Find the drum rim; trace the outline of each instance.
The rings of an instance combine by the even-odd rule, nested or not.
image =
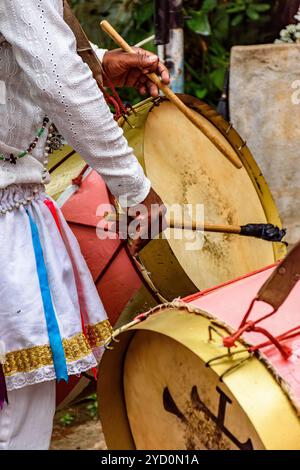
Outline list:
[[[104,400],[98,399],[99,414],[102,424],[103,430],[109,449],[114,450],[136,450],[127,414],[123,381],[125,360],[128,349],[135,334],[139,331],[147,331],[165,336],[179,343],[198,356],[204,363],[208,360],[191,345],[186,344],[180,337],[180,330],[176,334],[168,328],[169,320],[164,324],[155,324],[155,320],[163,314],[167,317],[176,312],[180,314],[192,314],[209,322],[213,321],[220,329],[229,333],[232,331],[230,327],[210,314],[183,302],[174,302],[157,306],[147,312],[149,316],[144,322],[136,321],[122,327],[113,334],[114,341],[111,348],[105,352],[100,365],[97,389],[99,397],[104,395]],[[288,384],[280,378],[268,360],[258,352],[250,358],[253,363],[263,366],[261,373],[271,386],[279,387],[284,405],[289,412],[284,414],[285,419],[292,421],[296,418],[299,420],[300,411],[290,393]],[[264,436],[256,427],[249,414],[249,409],[242,409],[247,415],[262,443],[266,446],[267,432]],[[225,384],[241,406],[239,397],[235,395],[229,373],[224,379]],[[114,397],[114,404],[113,417],[111,409],[108,405],[106,399]],[[213,367],[211,367],[220,378],[221,374]],[[245,342],[241,340],[237,345],[245,346]],[[112,370],[114,375],[112,380],[111,374]],[[118,432],[120,441],[116,438]]]

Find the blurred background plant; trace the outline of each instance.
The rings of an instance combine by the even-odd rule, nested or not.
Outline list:
[[[296,20],[297,24],[290,24],[280,31],[280,38],[275,40],[275,43],[300,43],[300,8],[294,18]]]
[[[94,420],[98,418],[98,404],[97,397],[96,393],[93,393],[77,403],[77,406],[73,406],[60,412],[59,413],[58,421],[59,425],[64,427],[68,427],[79,424],[83,421],[88,419],[92,419]]]
[[[88,397],[89,402],[86,407],[87,411],[88,411],[89,415],[92,419],[97,419],[98,417],[98,404],[96,392]]]
[[[63,426],[69,426],[73,423],[75,418],[74,415],[71,414],[67,412],[63,414],[59,420],[60,424]]]
[[[230,50],[233,45],[257,44],[267,42],[273,42],[284,25],[288,24],[288,16],[296,14],[295,4],[299,4],[299,0],[184,0],[185,26],[185,69],[186,76],[185,91],[214,105],[218,102],[221,94],[225,75],[229,65]],[[106,48],[115,48],[114,44],[99,29],[99,19],[108,19],[126,39],[130,44],[134,44],[154,33],[153,13],[154,5],[153,0],[71,0],[74,10],[92,41]],[[135,90],[122,90],[120,94],[123,100],[133,103],[140,100]],[[152,43],[144,47],[154,52],[156,46]]]

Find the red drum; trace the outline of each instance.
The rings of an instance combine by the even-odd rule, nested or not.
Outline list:
[[[134,294],[141,287],[141,281],[133,264],[131,258],[128,254],[126,244],[119,240],[107,239],[101,240],[97,237],[96,228],[102,218],[97,215],[97,210],[100,204],[110,205],[110,197],[103,179],[94,171],[83,168],[84,171],[77,182],[61,193],[61,187],[57,188],[56,196],[58,196],[57,201],[69,225],[79,242],[81,250],[90,270],[100,296],[112,325],[116,323],[119,316]],[[93,378],[92,374],[80,377],[71,377],[68,384],[60,383],[57,388],[57,403],[61,408],[80,396]],[[82,161],[78,161],[78,165],[74,167],[73,175],[77,177],[82,167]],[[62,184],[64,173],[64,162],[61,167],[57,168],[62,176]],[[70,167],[66,172],[70,177]],[[53,183],[56,184],[56,178]]]
[[[79,243],[83,255],[88,265],[112,326],[116,323],[120,314],[134,293],[139,289],[141,282],[129,256],[126,250],[126,244],[120,240],[104,239],[99,240],[96,229],[102,218],[97,213],[100,204],[111,206],[110,198],[104,180],[94,171],[88,170],[79,187],[75,186],[73,195],[66,200],[64,195],[57,200],[68,223]]]

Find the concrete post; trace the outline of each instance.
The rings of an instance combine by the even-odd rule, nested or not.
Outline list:
[[[277,205],[280,211],[283,223],[288,229],[288,241],[294,243],[300,239],[300,45],[288,44],[271,44],[256,46],[238,46],[233,48],[231,56],[230,89],[230,113],[232,123],[247,142],[269,185]]]

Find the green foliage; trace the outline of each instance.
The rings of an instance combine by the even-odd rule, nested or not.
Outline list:
[[[217,102],[221,92],[226,71],[229,65],[230,48],[234,45],[260,43],[264,41],[264,29],[270,18],[269,15],[276,2],[269,0],[184,0],[184,7],[186,18],[185,44],[186,92],[192,94],[213,104]],[[108,48],[116,47],[100,30],[99,21],[105,18],[109,20],[127,40],[132,45],[153,34],[153,0],[73,0],[72,5],[92,41]],[[134,102],[139,99],[134,91],[121,91],[122,99]],[[152,44],[148,49],[154,50],[154,45]]]
[[[68,413],[65,413],[60,419],[59,421],[61,425],[66,426],[70,426],[73,422],[75,418],[72,414]]]
[[[93,394],[88,397],[88,398],[90,401],[86,407],[90,417],[94,419],[97,419],[98,415],[98,404],[97,397],[96,393]]]
[[[153,0],[70,0],[75,13],[81,22],[89,36],[90,40],[98,44],[105,48],[115,48],[115,45],[106,34],[101,31],[99,24],[101,20],[106,19],[112,23],[118,30],[120,34],[126,38],[131,44],[135,44],[146,37],[152,35],[154,30],[153,19]],[[151,47],[154,51],[154,46]]]
[[[269,19],[268,14],[271,10],[272,2],[268,0],[236,0],[232,1],[205,0],[201,1],[186,1],[186,13],[191,18],[187,20],[186,43],[186,91],[213,104],[217,102],[223,86],[225,75],[229,65],[230,50],[233,45],[259,43],[263,38],[263,30]],[[197,71],[197,77],[192,72]]]

